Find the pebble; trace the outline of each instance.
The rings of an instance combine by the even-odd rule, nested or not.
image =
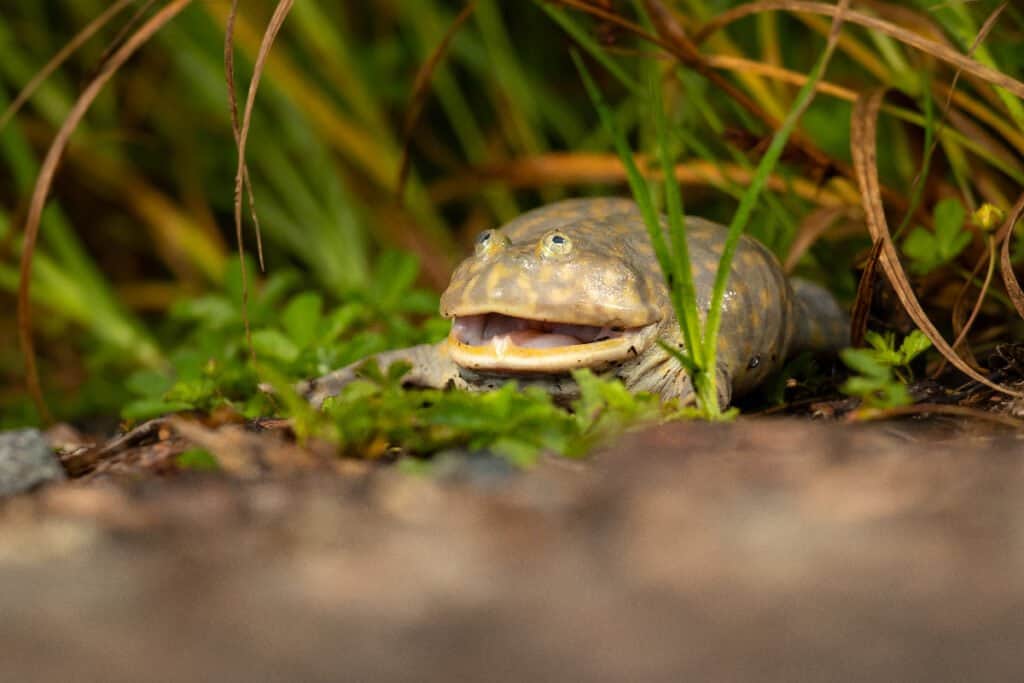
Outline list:
[[[66,477],[57,458],[49,447],[42,434],[37,429],[21,429],[12,431],[0,432],[0,498],[10,496],[29,491],[46,482],[62,480]]]

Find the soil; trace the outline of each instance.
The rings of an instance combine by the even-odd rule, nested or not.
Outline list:
[[[1024,669],[1024,442],[1018,432],[996,426],[982,431],[945,419],[851,426],[788,418],[742,419],[730,424],[679,423],[633,433],[581,464],[552,457],[522,474],[492,459],[451,455],[436,477],[413,476],[391,465],[333,459],[289,446],[278,424],[218,426],[158,420],[114,447],[67,449],[63,464],[76,478],[0,504],[0,679],[14,681],[138,681],[709,680],[1021,680]],[[236,453],[223,473],[178,473],[167,461],[186,441]]]

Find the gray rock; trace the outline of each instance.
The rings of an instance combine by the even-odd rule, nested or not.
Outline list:
[[[22,429],[0,433],[0,498],[24,492],[49,481],[61,480],[66,477],[59,462],[47,444],[42,434],[37,429]]]

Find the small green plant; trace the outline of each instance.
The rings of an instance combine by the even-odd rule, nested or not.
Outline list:
[[[961,253],[972,240],[972,233],[965,229],[965,211],[963,206],[957,199],[944,199],[936,205],[933,212],[934,233],[919,226],[914,228],[903,242],[903,250],[910,259],[909,266],[910,270],[919,274],[927,274],[952,261]]]
[[[298,275],[289,271],[276,272],[252,292],[249,309],[252,343],[259,364],[253,366],[246,343],[241,308],[241,269],[236,263],[229,271],[224,291],[181,302],[171,311],[171,349],[168,367],[162,370],[141,370],[132,374],[125,385],[135,398],[122,408],[122,418],[141,419],[188,409],[209,410],[226,404],[249,418],[278,412],[273,396],[258,389],[261,382],[272,376],[275,386],[317,376],[388,348],[439,340],[447,332],[446,322],[436,317],[437,295],[413,288],[419,267],[412,256],[395,252],[381,257],[371,289],[354,291],[342,304],[329,309],[319,291],[297,290]]]
[[[885,408],[911,404],[912,399],[905,385],[914,378],[909,364],[922,353],[931,347],[931,342],[920,330],[913,330],[897,347],[894,334],[890,332],[884,334],[868,331],[865,338],[871,348],[845,349],[840,352],[841,359],[852,370],[859,374],[849,378],[841,388],[844,394],[860,398],[868,407]]]
[[[586,369],[572,373],[582,392],[571,413],[557,406],[549,394],[537,387],[519,388],[513,381],[496,390],[482,393],[405,389],[400,382],[409,366],[397,362],[383,372],[371,361],[360,369],[360,379],[346,386],[338,396],[328,399],[323,407],[329,423],[321,423],[319,436],[336,441],[344,452],[363,457],[378,457],[395,448],[412,455],[425,455],[449,449],[463,448],[472,451],[491,451],[518,466],[529,466],[544,450],[578,458],[599,441],[613,437],[629,427],[667,417],[675,408],[674,404],[662,405],[657,397],[648,393],[631,394],[616,380],[599,379]]]
[[[200,472],[210,472],[219,470],[220,466],[215,456],[205,449],[199,448],[191,448],[178,455],[175,459],[175,463],[179,469]]]

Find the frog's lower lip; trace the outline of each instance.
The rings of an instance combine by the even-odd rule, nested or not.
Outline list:
[[[448,350],[453,360],[460,366],[476,370],[552,373],[628,360],[641,354],[653,340],[655,324],[634,328],[624,328],[534,320],[494,313],[455,317],[448,341]]]

